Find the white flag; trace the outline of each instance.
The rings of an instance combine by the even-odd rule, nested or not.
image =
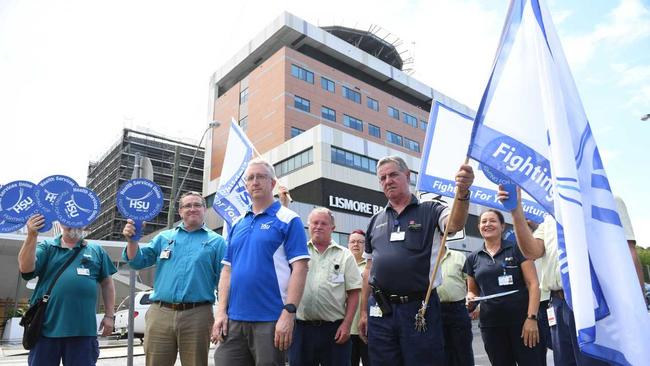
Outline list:
[[[244,133],[239,127],[233,118],[231,122],[224,162],[222,168],[219,186],[215,194],[215,199],[213,205],[213,209],[224,219],[227,228],[232,225],[233,221],[246,212],[251,203],[250,196],[245,187],[243,180],[243,175],[246,169],[248,163],[252,158],[254,150],[252,144]],[[226,228],[223,233],[227,233]]]
[[[574,311],[578,341],[583,353],[618,365],[647,365],[650,359],[650,319],[638,287],[638,282],[609,183],[593,136],[547,8],[541,0],[512,0],[492,72],[476,117],[469,152],[470,156],[499,171],[522,187],[557,219],[558,225],[558,244],[560,256],[560,270],[567,301]]]

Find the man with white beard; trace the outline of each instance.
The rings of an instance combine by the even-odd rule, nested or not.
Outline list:
[[[29,303],[33,304],[45,294],[61,268],[71,257],[76,256],[57,280],[50,294],[40,337],[36,344],[30,351],[28,358],[28,365],[58,365],[61,359],[65,365],[95,365],[99,354],[96,319],[97,283],[100,284],[105,312],[100,327],[104,336],[111,334],[114,324],[115,287],[111,276],[117,271],[109,256],[100,245],[83,240],[83,230],[62,225],[62,234],[51,240],[45,240],[37,244],[38,230],[44,226],[45,218],[38,214],[31,217],[27,222],[27,235],[20,250],[18,258],[19,269],[24,279],[29,280],[38,276],[39,280]]]

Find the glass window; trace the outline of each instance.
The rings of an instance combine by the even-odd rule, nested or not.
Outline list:
[[[415,152],[420,152],[420,147],[419,143],[413,140],[406,138],[404,138],[404,147]]]
[[[400,116],[399,110],[393,107],[389,106],[388,107],[388,115],[395,119],[399,120],[400,118],[399,114]]]
[[[359,131],[363,131],[363,122],[360,120],[356,118],[346,115],[344,115],[344,117],[343,124],[348,127],[355,129]]]
[[[276,171],[276,175],[279,177],[285,175],[301,168],[312,163],[313,162],[312,157],[313,157],[311,147],[310,149],[294,155],[283,161],[275,164],[274,167]]]
[[[291,65],[291,72],[292,76],[312,84],[314,83],[314,73],[303,68],[296,65]]]
[[[296,95],[294,97],[294,107],[298,109],[302,110],[306,112],[310,112],[310,101],[306,99]]]
[[[368,123],[368,131],[370,135],[379,138],[381,138],[380,126],[379,128],[378,126]]]
[[[413,127],[418,128],[418,122],[417,118],[409,114],[404,112],[403,115],[403,122]]]
[[[239,120],[239,125],[242,130],[242,131],[246,131],[247,129],[248,124],[247,120],[247,116]]]
[[[322,106],[321,111],[321,115],[323,119],[329,120],[335,122],[336,122],[336,114],[335,110],[332,109],[325,106]]]
[[[246,88],[240,92],[240,104],[243,104],[247,102],[248,98],[248,88]]]
[[[402,146],[402,136],[398,134],[396,134],[390,131],[386,131],[387,141],[394,144]]]
[[[424,121],[425,120],[420,120],[419,127],[421,129],[426,131],[426,130],[428,126],[428,122]]]
[[[379,105],[378,101],[372,98],[368,97],[367,98],[367,104],[368,108],[372,109],[376,111],[379,111]]]
[[[361,94],[358,92],[344,86],[342,86],[343,96],[348,99],[353,101],[356,103],[361,104]]]
[[[363,171],[367,173],[376,174],[376,168],[377,160],[358,154],[354,153],[332,146],[331,149],[332,162],[336,164],[343,165],[355,169]]]
[[[413,171],[410,171],[410,181],[409,183],[414,186],[416,186],[417,183],[418,173]]]
[[[325,77],[321,77],[321,87],[329,92],[334,93],[335,91],[335,84],[333,81],[326,78]]]
[[[291,127],[291,136],[292,138],[295,137],[304,132],[304,130],[295,127]]]

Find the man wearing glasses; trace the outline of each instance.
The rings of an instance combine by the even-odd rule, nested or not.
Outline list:
[[[230,232],[228,249],[222,263],[224,264],[219,284],[219,303],[215,322],[212,331],[212,341],[221,343],[215,352],[215,364],[232,366],[247,365],[285,365],[285,352],[291,344],[296,312],[304,290],[309,255],[304,227],[298,215],[274,199],[273,192],[276,182],[273,167],[265,160],[255,159],[249,162],[244,177],[247,191],[251,195],[252,205],[247,212],[234,223]]]
[[[153,303],[147,312],[144,345],[147,365],[174,365],[179,352],[182,365],[208,365],[210,330],[214,320],[212,305],[215,301],[214,289],[219,281],[222,260],[226,250],[226,244],[223,238],[204,225],[204,218],[206,207],[205,199],[197,192],[187,192],[179,199],[179,213],[183,221],[178,227],[161,232],[150,243],[140,248],[138,242],[131,239],[136,232],[133,220],[129,220],[122,232],[128,242],[122,256],[132,268],[136,270],[156,265],[154,289],[150,297]]]

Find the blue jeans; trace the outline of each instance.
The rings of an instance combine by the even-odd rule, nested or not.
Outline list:
[[[337,331],[342,321],[330,322],[325,322],[322,324],[312,324],[298,320],[295,324],[292,343],[289,349],[289,361],[291,366],[349,366],[351,359],[351,342],[349,338],[344,344],[336,344],[334,339]]]
[[[407,366],[444,365],[445,361],[443,345],[443,334],[440,313],[440,303],[436,292],[432,292],[425,316],[426,328],[425,332],[420,332],[415,329],[415,316],[422,305],[419,300],[404,304],[391,304],[392,314],[387,316],[377,317],[368,316],[368,345],[371,364],[375,366]],[[369,306],[375,306],[376,302],[372,296],[369,296]]]
[[[608,365],[608,363],[590,357],[580,352],[576,334],[574,314],[564,299],[557,297],[552,297],[551,302],[554,309],[557,324],[550,327],[553,349],[554,364],[557,366],[571,366],[575,365],[582,366],[593,366]]]
[[[28,361],[28,366],[59,366],[61,360],[64,366],[94,366],[99,356],[99,348],[96,336],[50,338],[41,336],[38,341],[35,347],[29,352]]]

